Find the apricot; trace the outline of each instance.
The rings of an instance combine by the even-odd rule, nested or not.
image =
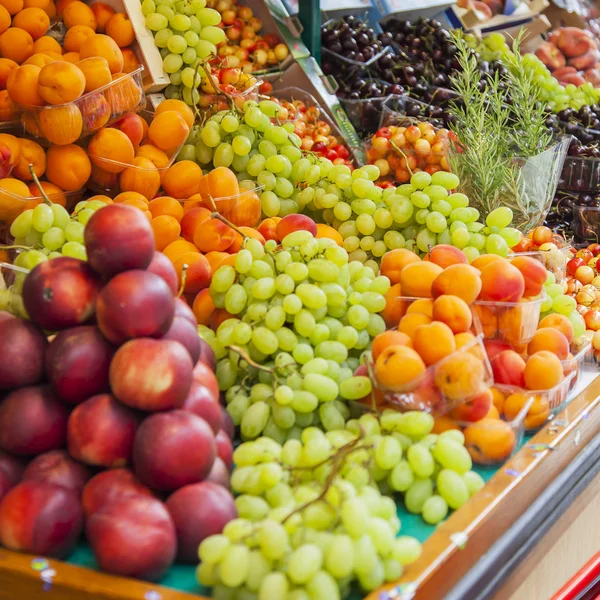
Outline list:
[[[261,206],[260,199],[257,193],[252,190],[244,191],[242,188],[239,196],[231,198],[218,198],[214,200],[218,212],[233,224],[239,227],[244,226],[253,227],[259,222],[261,214]]]
[[[82,45],[85,40],[95,35],[95,31],[90,27],[86,25],[76,25],[68,30],[65,36],[64,43],[63,42],[64,48],[67,52],[75,52],[79,53]]]
[[[96,30],[100,33],[105,33],[105,29],[107,24],[110,19],[115,13],[114,9],[107,4],[100,2],[95,2],[90,5],[90,7],[96,19],[97,24],[97,28]]]
[[[489,389],[491,390],[492,398],[493,405],[496,409],[499,414],[502,414],[504,409],[503,409],[505,401],[505,396],[497,387],[493,387]]]
[[[49,181],[65,191],[73,191],[81,189],[85,185],[91,174],[91,163],[86,152],[81,147],[72,144],[62,146],[52,145],[47,152],[47,165],[46,176]]]
[[[182,145],[189,134],[189,128],[183,116],[177,111],[173,110],[169,110],[156,115],[150,124],[148,134],[150,141],[160,149],[166,152],[172,152]]]
[[[134,51],[128,48],[122,48],[122,53],[124,64],[122,69],[124,73],[130,73],[134,71],[139,68],[141,64],[136,55]]]
[[[40,53],[36,53],[29,57],[22,65],[33,65],[37,66],[41,69],[42,68],[51,62],[53,62],[55,59],[50,56],[46,54]]]
[[[8,12],[10,15],[14,15],[21,11],[24,7],[24,3],[23,0],[2,0],[0,3]]]
[[[24,202],[19,198],[27,198],[29,195],[29,191],[25,183],[13,178],[2,178],[0,181],[0,220],[10,222],[19,214],[24,210]]]
[[[55,61],[42,68],[39,74],[38,85],[39,92],[43,99],[50,104],[56,105],[63,104],[74,101],[82,95],[85,89],[86,80],[82,71],[74,64],[64,61]]]
[[[108,172],[113,173],[119,173],[125,170],[127,166],[133,164],[134,158],[134,147],[127,135],[119,130],[114,128],[103,128],[94,135],[91,139],[88,146],[88,153],[93,163]]]
[[[56,6],[53,0],[47,0],[46,5],[43,9],[52,21],[56,18],[57,15]],[[44,3],[46,0],[27,0],[27,2],[36,2],[40,4]]]
[[[20,159],[21,147],[19,139],[14,136],[10,134],[0,133],[0,144],[7,146],[11,152],[10,163],[13,167],[18,163]]]
[[[19,161],[15,166],[12,174],[18,178],[25,181],[29,181],[33,179],[28,166],[32,163],[34,172],[38,178],[42,177],[46,169],[46,155],[44,150],[40,145],[33,141],[26,139],[20,139],[21,152]]]
[[[468,259],[462,250],[450,245],[444,244],[440,244],[433,247],[424,260],[435,263],[443,269],[455,264],[468,264]]]
[[[199,192],[205,201],[209,201],[209,196],[213,198],[218,198],[233,197],[239,195],[240,191],[239,185],[235,173],[228,168],[224,167],[218,167],[210,171],[200,179],[199,188]],[[287,234],[298,229],[306,229],[311,227],[311,219],[303,215],[292,215],[300,221],[300,226],[290,230],[291,227],[281,226],[283,219],[280,219],[277,223],[277,231],[278,239],[283,239]],[[316,234],[316,224],[312,223],[314,229],[311,233]],[[289,219],[286,223],[290,224]]]
[[[226,252],[211,251],[205,255],[210,265],[211,271],[214,273],[226,260],[230,258],[230,254]]]
[[[518,256],[511,260],[511,265],[517,268],[523,276],[525,285],[524,295],[533,297],[537,296],[542,292],[547,276],[547,272],[544,266],[540,261],[528,256]]]
[[[33,39],[27,31],[17,27],[10,27],[0,35],[0,55],[4,58],[12,60],[20,65],[26,60],[34,53],[33,44]]]
[[[136,191],[142,194],[147,198],[153,198],[156,194],[160,186],[160,174],[152,162],[148,159],[140,157],[133,158],[131,166],[126,168],[120,175],[120,186],[123,191]]]
[[[481,275],[482,288],[480,295],[481,300],[497,302],[517,302],[523,297],[525,289],[525,282],[522,273],[514,266],[504,260],[493,261],[483,268]]]
[[[77,25],[85,25],[96,31],[97,25],[96,19],[93,12],[89,6],[79,0],[75,0],[66,6],[63,12],[63,20],[67,29],[69,29]]]
[[[50,51],[58,54],[62,54],[62,48],[56,39],[50,36],[43,36],[34,41],[34,53],[45,53],[46,51]]]
[[[541,350],[530,356],[527,361],[524,373],[525,384],[528,389],[533,390],[545,390],[550,389],[562,382],[564,378],[562,366],[559,358],[552,352],[545,350]]]
[[[491,263],[497,261],[504,261],[504,259],[498,255],[492,254],[484,254],[477,257],[471,262],[471,266],[472,266],[480,271],[486,266]]]
[[[406,311],[406,303],[398,299],[401,294],[401,285],[398,283],[391,286],[389,290],[385,293],[386,304],[385,308],[381,311],[380,315],[384,320],[387,327],[395,327],[399,325],[400,320],[404,315]],[[265,238],[269,240],[273,238]]]
[[[6,87],[9,97],[13,103],[31,106],[44,106],[45,103],[39,92],[38,82],[41,71],[40,67],[33,65],[22,65],[16,69],[12,70],[7,78]]]
[[[108,63],[103,57],[91,57],[78,62],[77,65],[85,76],[85,92],[89,92],[97,89],[109,84],[112,80]]]
[[[184,293],[196,293],[209,286],[212,278],[212,272],[210,264],[207,258],[203,255],[197,252],[190,252],[179,255],[173,262],[176,271],[178,276],[178,285],[182,284],[182,274],[184,265],[187,265]]]
[[[545,327],[537,330],[527,347],[528,354],[532,355],[541,350],[547,350],[557,355],[560,360],[566,360],[569,353],[569,342],[562,332],[557,329]]]
[[[503,338],[514,345],[519,344],[526,343],[533,337],[539,316],[539,304],[532,303],[525,299],[521,299],[516,306],[506,308],[503,307],[498,310],[498,328]]]
[[[381,274],[389,278],[392,285],[400,282],[400,276],[403,269],[409,264],[422,262],[419,256],[409,250],[401,248],[402,249],[395,249],[388,252],[382,257],[380,270]]]
[[[182,230],[181,235],[189,242],[193,242],[195,230],[198,225],[210,218],[211,213],[212,212],[205,208],[193,208],[193,209],[185,213],[180,221]]]
[[[208,288],[205,288],[198,293],[194,300],[192,309],[199,325],[203,325],[208,326],[211,318],[216,309]]]
[[[527,410],[524,420],[525,430],[533,430],[543,426],[550,416],[550,407],[548,399],[545,394],[537,394],[533,395],[526,393],[515,393],[507,396],[503,409],[505,418],[509,421],[515,420],[528,402],[533,401]]]
[[[484,418],[493,419],[500,419],[500,414],[496,407],[492,404],[489,409],[488,413],[486,414]]]
[[[400,274],[400,282],[403,292],[407,296],[411,296],[427,298],[432,298],[432,285],[437,276],[444,270],[434,263],[422,261],[417,263],[415,262],[409,264],[403,268]]]
[[[109,64],[109,67],[112,74],[120,73],[123,68],[123,57],[121,51],[115,41],[107,35],[101,34],[96,34],[86,39],[81,45],[79,52],[82,59],[98,56],[105,58]]]
[[[4,58],[0,58],[0,90],[5,90],[8,78],[12,71],[19,68],[19,65],[15,61],[8,59]]]
[[[149,203],[147,199],[141,194],[137,192],[132,191],[128,192],[123,192],[114,197],[114,203],[123,203],[134,200],[140,204],[142,210],[148,209]]]
[[[174,198],[181,199],[187,198],[198,192],[200,180],[202,176],[202,170],[196,163],[188,160],[184,160],[175,163],[167,170],[162,179],[162,185],[166,194]],[[153,128],[151,124],[150,130]]]
[[[435,364],[456,350],[454,336],[451,329],[445,323],[434,320],[432,323],[419,326],[416,329],[412,340],[414,349],[417,351],[427,366]]]
[[[59,204],[64,207],[66,207],[66,196],[61,188],[55,185],[44,181],[40,182],[40,184],[44,192],[53,204]],[[40,190],[37,184],[34,182],[29,185],[30,197],[41,198]]]
[[[439,434],[450,430],[456,430],[460,431],[459,425],[450,416],[446,415],[443,415],[434,417],[434,425],[432,429],[431,433],[435,434]]]
[[[405,334],[401,332],[393,330],[389,330],[377,335],[373,340],[371,350],[374,361],[376,360],[383,351],[386,348],[393,345],[402,346],[413,347],[412,340]]]
[[[171,216],[180,223],[184,215],[183,208],[179,202],[173,198],[168,196],[161,196],[163,197],[156,198],[149,203],[149,210],[151,211],[153,218],[163,215]]]
[[[144,98],[142,91],[134,79],[125,73],[117,73],[112,75],[114,84],[107,89],[106,94],[109,100],[113,113],[125,113],[136,110],[143,107]]]
[[[458,421],[475,422],[487,417],[490,410],[493,406],[491,391],[488,389],[483,392],[461,404],[452,410],[450,414],[452,418]]]
[[[165,169],[169,164],[170,160],[166,153],[151,144],[144,144],[136,150],[136,157],[140,157],[148,159],[154,164],[157,169]]]
[[[457,350],[464,346],[472,343],[475,339],[475,335],[470,332],[462,332],[454,335],[455,344]]]
[[[57,106],[40,111],[38,115],[38,123],[41,133],[52,143],[58,145],[63,145],[72,144],[80,138],[83,130],[83,119],[82,114],[77,105],[71,103],[61,106]]]
[[[11,15],[5,7],[0,4],[0,34],[7,30],[11,25]]]
[[[437,364],[434,372],[435,384],[444,396],[451,402],[461,402],[480,393],[484,385],[485,372],[483,362],[472,354],[467,352],[457,351]]]
[[[479,464],[487,464],[504,461],[511,455],[515,448],[516,444],[516,437],[515,432],[509,423],[501,420],[485,418],[477,422],[471,424],[464,430],[465,442],[465,446],[469,452],[473,461]]]
[[[467,332],[472,324],[472,313],[467,303],[459,297],[450,295],[442,295],[435,299],[433,306],[433,319],[444,323],[451,329],[453,334]]]
[[[525,382],[524,377],[526,364],[524,359],[513,350],[504,350],[499,353],[491,360],[491,364],[495,383],[520,387],[524,387]]]
[[[184,239],[180,238],[167,246],[163,251],[163,254],[168,257],[171,262],[174,262],[176,258],[182,254],[189,252],[199,252],[195,245]]]
[[[342,236],[338,233],[336,229],[328,225],[317,223],[317,238],[327,238],[331,239],[336,242],[339,246],[343,246],[343,240]]]
[[[412,302],[410,304],[406,310],[406,314],[410,314],[416,312],[424,314],[432,318],[433,320],[433,300],[429,298],[422,298],[424,299],[419,299]]]
[[[33,7],[25,8],[12,18],[12,26],[20,28],[29,33],[34,41],[43,36],[47,31],[50,25],[50,20],[48,16],[41,8]]]
[[[7,90],[0,90],[0,121],[5,122],[14,121],[19,118],[19,114],[15,107],[11,102]]]
[[[203,252],[208,252],[212,250],[221,251],[226,251],[233,242],[235,238],[235,231],[217,219],[209,219],[199,224],[195,231],[194,238],[194,245]]]
[[[569,344],[573,343],[574,335],[574,330],[571,321],[564,315],[556,313],[548,315],[541,320],[538,325],[538,328],[554,328],[561,332],[566,338]]]
[[[436,277],[432,285],[432,295],[434,298],[441,295],[453,295],[459,297],[468,304],[472,304],[477,298],[481,290],[481,280],[480,273],[472,265],[456,264],[448,267]]]
[[[105,33],[113,39],[114,39],[118,46],[121,48],[128,46],[135,41],[135,35],[132,24],[128,17],[125,13],[116,13],[107,21],[105,28]]]
[[[179,238],[181,227],[178,221],[170,215],[161,215],[152,219],[151,224],[154,233],[156,248],[160,251],[168,245]]]
[[[412,313],[410,314],[406,314],[400,321],[398,328],[399,331],[407,335],[410,339],[414,341],[415,333],[418,327],[432,323],[432,318],[422,313]]]
[[[419,385],[421,377],[425,373],[426,367],[422,359],[416,351],[406,346],[389,346],[379,356],[375,363],[374,369],[376,378],[379,384],[383,387],[393,391],[406,392],[413,390]]]
[[[155,117],[165,112],[173,110],[179,113],[185,120],[189,128],[193,126],[195,119],[192,109],[183,101],[175,99],[165,99],[157,107],[154,114]]]

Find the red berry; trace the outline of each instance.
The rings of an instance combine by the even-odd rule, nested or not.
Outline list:
[[[349,156],[349,152],[346,147],[341,144],[338,145],[334,147],[334,148],[340,158],[347,159]]]
[[[392,135],[390,128],[386,127],[382,127],[376,132],[376,136],[379,137],[383,137],[387,139],[390,139]]]
[[[332,161],[333,161],[338,158],[338,154],[335,150],[331,149],[329,149],[326,154],[326,158]]]
[[[326,152],[327,151],[327,147],[325,143],[323,142],[317,142],[313,144],[312,149],[315,153],[319,153],[322,154]]]

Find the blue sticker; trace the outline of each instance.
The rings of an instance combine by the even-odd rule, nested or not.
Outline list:
[[[545,450],[553,450],[553,448],[548,444],[532,444],[528,446],[528,447],[533,450],[539,452]]]
[[[505,470],[505,473],[512,477],[517,477],[521,475],[521,473],[514,469],[510,468]]]
[[[162,595],[158,592],[154,590],[147,591],[144,597],[145,600],[160,600],[162,599]]]
[[[31,568],[35,571],[43,571],[49,567],[50,566],[48,561],[44,558],[34,558],[31,563]]]

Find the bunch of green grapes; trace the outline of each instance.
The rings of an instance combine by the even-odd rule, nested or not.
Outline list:
[[[160,49],[164,70],[169,76],[171,84],[167,89],[169,98],[181,97],[190,107],[196,105],[200,98],[197,88],[206,76],[201,66],[204,59],[217,55],[217,45],[226,39],[225,32],[218,26],[221,21],[220,12],[206,7],[206,0],[143,0],[141,5],[145,20],[146,27],[152,32],[156,46]]]
[[[349,253],[350,259],[362,261],[379,258],[391,249],[405,248],[418,253],[426,253],[436,244],[450,244],[462,250],[470,261],[482,253],[492,253],[507,256],[509,249],[518,243],[521,238],[519,231],[509,226],[512,220],[512,210],[504,207],[496,209],[487,216],[485,225],[479,221],[480,215],[478,210],[470,206],[466,194],[451,192],[461,184],[456,174],[440,171],[432,175],[423,171],[413,174],[410,183],[383,189],[374,184],[380,174],[376,165],[367,165],[347,174],[337,176],[335,185],[343,190],[343,195],[335,200],[331,199],[333,206],[327,206],[323,213],[324,220],[338,230],[344,241],[343,246]],[[322,206],[322,200],[315,199],[313,203],[317,209]]]
[[[565,287],[561,284],[557,283],[555,275],[548,271],[544,290],[545,296],[540,308],[541,312],[540,319],[550,314],[555,313],[561,314],[567,317],[571,322],[573,326],[575,339],[581,338],[586,332],[587,327],[584,319],[581,314],[577,311],[577,300],[573,296],[565,294]]]
[[[84,230],[85,226],[95,211],[107,205],[99,200],[80,201],[76,206],[72,217],[63,206],[53,203],[49,204],[43,203],[20,214],[13,222],[10,228],[10,233],[14,238],[14,245],[31,248],[19,253],[14,262],[15,266],[30,270],[42,262],[60,256],[68,256],[82,260],[87,259],[84,243]]]
[[[281,442],[300,435],[303,428],[317,423],[327,430],[342,428],[349,415],[345,400],[358,400],[372,393],[371,380],[367,377],[353,375],[362,352],[368,348],[372,338],[385,330],[385,322],[378,313],[384,309],[386,301],[384,295],[390,288],[389,278],[375,275],[373,270],[356,261],[348,262],[348,253],[329,238],[315,239],[309,231],[299,230],[286,235],[279,250],[271,239],[264,248],[257,240],[248,238],[236,257],[235,266],[221,266],[213,275],[210,292],[216,307],[226,309],[233,317],[220,324],[212,343],[217,359],[216,374],[221,390],[226,392],[227,409],[235,424],[240,426],[243,439],[254,439],[263,434]]]

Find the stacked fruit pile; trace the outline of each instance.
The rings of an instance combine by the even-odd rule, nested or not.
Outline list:
[[[152,230],[143,213],[131,207],[113,205],[96,211],[85,229],[88,263],[64,256],[35,267],[23,282],[23,300],[32,323],[0,312],[0,340],[3,355],[13,354],[16,360],[0,365],[0,387],[6,395],[0,404],[0,446],[3,464],[10,464],[12,477],[2,476],[0,515],[2,544],[10,549],[56,557],[66,557],[77,541],[85,519],[86,534],[101,568],[132,577],[159,578],[176,558],[194,563],[199,542],[236,516],[236,507],[228,489],[232,447],[219,404],[212,352],[197,336],[195,318],[187,305],[176,297],[176,275],[169,261],[155,251]],[[106,471],[90,479],[91,467],[117,470]],[[59,332],[48,345],[43,331]],[[171,494],[164,505],[153,493]],[[155,543],[147,544],[144,532],[151,531]],[[22,459],[35,457],[23,473]],[[39,534],[41,521],[47,534]]]

